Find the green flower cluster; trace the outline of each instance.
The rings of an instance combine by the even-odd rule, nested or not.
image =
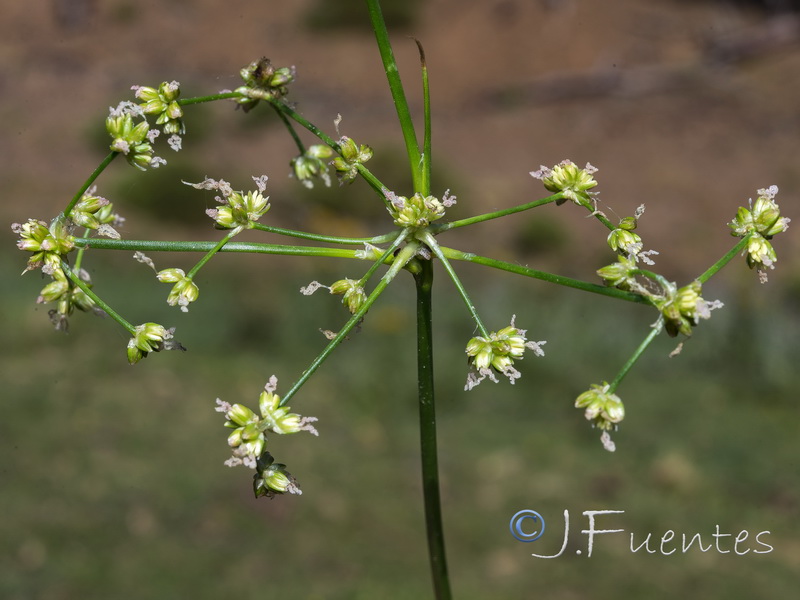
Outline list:
[[[320,178],[328,188],[331,184],[331,180],[328,171],[328,165],[323,161],[333,155],[333,151],[329,146],[319,144],[310,146],[303,154],[296,157],[290,161],[293,175],[307,188],[313,188],[313,178]]]
[[[342,303],[347,307],[351,314],[355,314],[367,300],[367,296],[363,286],[360,281],[351,279],[344,279],[334,282],[330,287],[330,293],[336,295],[342,295]]]
[[[156,124],[162,126],[162,130],[166,135],[185,134],[185,126],[182,119],[183,111],[178,102],[180,94],[180,84],[176,81],[162,82],[157,89],[143,86],[134,86],[135,96],[144,102],[139,106],[145,115],[157,115]]]
[[[749,236],[746,252],[746,258],[748,266],[759,271],[762,282],[766,281],[765,268],[773,269],[778,257],[770,241],[773,236],[787,230],[790,219],[781,216],[780,209],[774,199],[778,192],[778,187],[774,185],[765,189],[759,189],[757,199],[749,208],[740,207],[735,218],[729,225],[732,235],[738,237]]]
[[[156,168],[165,161],[154,156],[151,142],[155,135],[148,135],[150,131],[149,125],[146,120],[142,120],[137,123],[134,122],[132,112],[122,104],[106,118],[106,128],[112,139],[110,150],[123,154],[128,162],[139,170],[144,170],[148,167]],[[134,109],[138,114],[142,110],[134,105]]]
[[[128,362],[132,365],[138,362],[152,352],[159,352],[163,350],[186,350],[180,343],[173,339],[174,328],[168,329],[159,324],[150,322],[139,325],[134,328],[133,336],[129,341],[127,347]]]
[[[588,191],[599,184],[592,176],[598,170],[588,162],[583,170],[569,160],[565,160],[551,168],[541,165],[540,170],[529,173],[535,178],[541,180],[544,186],[549,191],[562,193],[562,198],[556,201],[556,205],[561,205],[569,199],[579,205],[586,206],[591,206],[591,193]]]
[[[274,463],[274,459],[266,450],[268,432],[279,434],[288,434],[307,431],[314,435],[319,435],[311,423],[318,420],[314,417],[302,417],[298,414],[290,412],[290,406],[281,406],[280,397],[274,393],[277,386],[277,379],[272,375],[259,399],[259,414],[240,404],[231,405],[218,399],[216,410],[225,414],[226,419],[225,426],[233,430],[228,437],[228,444],[233,450],[232,457],[224,463],[228,466],[242,465],[257,470],[254,479],[254,490],[257,497],[264,495],[270,496],[287,492],[295,494],[301,493],[294,479],[285,469],[285,465]]]
[[[545,341],[533,342],[526,339],[526,331],[515,327],[513,316],[510,325],[496,332],[492,332],[487,336],[479,336],[471,338],[466,347],[466,352],[470,366],[475,370],[469,374],[465,389],[469,390],[477,385],[487,377],[497,383],[493,371],[506,376],[512,384],[522,375],[513,367],[515,360],[522,360],[526,348],[531,349],[536,356],[543,356],[544,352],[541,348]]]
[[[183,182],[197,189],[212,190],[218,190],[222,195],[214,198],[223,205],[216,209],[208,209],[205,213],[215,221],[215,226],[220,229],[242,230],[252,228],[257,221],[262,216],[270,209],[269,198],[262,195],[268,179],[266,175],[259,177],[253,177],[257,187],[257,191],[234,191],[229,183],[223,180],[206,179],[202,182],[195,184]]]
[[[386,195],[390,202],[389,211],[396,225],[404,228],[408,227],[416,229],[421,229],[426,227],[432,222],[445,215],[445,206],[440,200],[433,196],[424,196],[418,193],[409,198],[402,196],[397,196],[390,192]]]
[[[188,312],[188,305],[199,297],[199,288],[185,273],[182,269],[176,268],[170,268],[159,271],[156,275],[160,282],[170,283],[174,283],[173,287],[168,295],[167,303],[171,306],[179,306],[182,312]]]
[[[616,427],[624,418],[625,414],[624,405],[617,395],[609,391],[610,387],[606,381],[601,384],[592,384],[589,390],[579,395],[575,402],[575,407],[585,409],[585,418],[593,423],[592,425],[602,430],[609,430]]]
[[[260,100],[278,99],[286,95],[288,91],[286,86],[294,80],[296,75],[294,67],[287,67],[275,68],[265,56],[258,60],[251,63],[240,70],[240,75],[245,85],[239,87],[235,91],[243,96],[235,101],[247,112],[256,106]]]
[[[333,159],[332,163],[337,174],[340,184],[346,183],[351,183],[356,177],[358,173],[358,166],[371,159],[373,155],[372,149],[367,145],[357,145],[355,141],[345,135],[338,141],[340,156]]]

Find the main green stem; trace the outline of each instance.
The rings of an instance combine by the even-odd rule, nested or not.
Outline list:
[[[420,261],[421,267],[420,271],[414,275],[417,294],[418,383],[421,452],[423,489],[429,556],[435,594],[437,600],[448,600],[452,598],[447,568],[439,486],[433,364],[431,287],[433,279],[433,267],[431,261]]]

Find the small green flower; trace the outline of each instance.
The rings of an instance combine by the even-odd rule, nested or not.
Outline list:
[[[286,465],[277,463],[269,452],[265,452],[262,456],[260,456],[257,462],[253,485],[256,499],[262,496],[271,498],[278,494],[282,494],[287,493],[300,495],[302,492],[296,482],[296,480],[286,469]]]
[[[751,269],[755,268],[759,270],[766,268],[774,269],[774,264],[777,260],[777,255],[771,243],[764,237],[757,233],[753,233],[748,241],[747,250],[747,264]]]
[[[255,461],[264,451],[267,441],[264,430],[260,426],[260,419],[251,409],[239,404],[233,404],[226,413],[227,420],[225,426],[235,430],[228,437],[228,445],[234,449],[234,458],[240,460],[245,466],[254,467]]]
[[[337,173],[340,183],[351,182],[355,179],[358,173],[358,166],[371,159],[373,155],[373,151],[369,146],[365,145],[358,146],[351,138],[344,136],[338,142],[340,149],[340,156],[335,158],[332,163]]]
[[[607,239],[607,243],[612,250],[623,252],[628,255],[636,255],[642,250],[643,244],[640,236],[632,231],[620,227],[611,231]]]
[[[750,268],[758,270],[762,282],[766,282],[766,269],[772,269],[777,259],[776,253],[769,240],[774,236],[787,230],[790,219],[781,216],[779,207],[775,201],[775,197],[778,192],[778,187],[774,185],[766,189],[758,189],[756,203],[751,202],[750,208],[740,207],[735,218],[729,225],[732,235],[739,237],[750,235],[746,252],[747,263]]]
[[[351,314],[355,314],[361,307],[368,298],[360,281],[351,279],[343,279],[335,282],[330,286],[330,293],[336,295],[342,295],[342,303],[347,307]]]
[[[232,192],[226,199],[226,204],[217,209],[210,209],[206,212],[216,223],[217,227],[222,229],[251,228],[255,222],[270,209],[269,197],[264,197],[259,191],[251,191],[247,192]]]
[[[63,331],[68,331],[68,317],[77,309],[84,312],[95,312],[101,315],[102,311],[97,309],[93,300],[80,288],[68,279],[61,268],[56,268],[51,274],[53,280],[42,289],[37,299],[37,304],[56,303],[56,308],[49,310],[48,315],[56,330]],[[81,268],[76,274],[90,289],[92,285],[89,274]]]
[[[23,224],[15,223],[11,226],[13,232],[21,237],[17,242],[17,247],[21,250],[32,253],[29,259],[25,272],[44,266],[44,271],[51,272],[61,269],[61,257],[69,253],[74,247],[74,237],[70,234],[69,229],[62,218],[56,218],[48,227],[45,222],[32,219]]]
[[[135,327],[134,335],[129,341],[127,347],[127,352],[129,363],[134,364],[144,358],[151,352],[158,352],[162,350],[172,350],[174,349],[185,350],[181,344],[173,339],[174,328],[167,329],[160,325],[155,323],[146,323]]]
[[[692,328],[696,326],[701,319],[708,319],[712,310],[722,307],[722,303],[718,301],[709,302],[701,297],[702,285],[696,280],[690,284],[679,289],[672,283],[665,291],[665,296],[656,301],[656,305],[662,313],[665,328],[669,336],[675,337],[680,333],[688,337],[692,335]]]
[[[259,397],[259,409],[262,416],[260,428],[279,434],[285,434],[296,433],[300,431],[307,431],[314,435],[319,435],[311,423],[316,422],[317,417],[302,417],[298,414],[288,412],[292,409],[288,406],[280,406],[280,398],[269,384]]]
[[[768,240],[779,233],[787,230],[790,219],[781,216],[779,207],[775,201],[775,197],[778,192],[778,187],[774,185],[766,189],[758,189],[756,202],[751,204],[750,209],[740,207],[735,218],[729,225],[732,230],[732,236],[743,237],[749,233],[756,233]]]
[[[592,384],[589,390],[579,395],[575,402],[575,407],[585,409],[585,418],[593,423],[592,425],[602,430],[609,430],[616,427],[624,418],[625,414],[624,405],[618,396],[609,392],[610,386],[606,381],[601,384]]]
[[[274,99],[284,97],[287,92],[287,85],[294,80],[296,75],[294,67],[287,67],[277,68],[273,67],[270,60],[264,57],[251,63],[240,70],[240,75],[245,84],[234,91],[245,96],[236,100],[246,113],[256,106],[261,99]]]
[[[541,166],[540,170],[530,173],[535,179],[540,179],[547,190],[553,192],[562,192],[564,197],[556,201],[558,205],[563,204],[568,199],[579,205],[585,206],[589,205],[590,190],[599,184],[592,176],[598,170],[589,163],[582,170],[569,160],[565,160],[552,168]]]
[[[631,256],[618,255],[618,262],[613,263],[597,270],[598,275],[604,280],[607,285],[624,290],[628,290],[635,285],[635,273],[638,267],[635,258]]]
[[[167,301],[170,306],[179,306],[182,312],[188,312],[188,305],[199,297],[199,288],[190,278],[186,276],[183,270],[176,268],[169,268],[158,272],[157,277],[161,282],[174,283],[168,297]]]
[[[112,113],[106,120],[106,128],[113,141],[110,146],[111,150],[125,155],[127,161],[137,169],[144,170],[148,167],[157,167],[164,160],[154,158],[153,149],[148,138],[149,126],[145,119],[134,125],[133,117],[129,111],[121,114]]]
[[[290,163],[294,175],[306,188],[313,188],[313,178],[320,178],[328,188],[331,183],[330,176],[328,172],[328,165],[323,161],[333,156],[333,150],[328,146],[319,144],[310,146],[303,154],[294,158]]]
[[[141,86],[134,86],[135,96],[144,102],[140,106],[143,113],[149,115],[157,115],[156,124],[162,126],[162,131],[168,135],[185,134],[185,126],[182,120],[183,111],[178,102],[180,94],[180,84],[176,81],[161,83],[157,89]]]

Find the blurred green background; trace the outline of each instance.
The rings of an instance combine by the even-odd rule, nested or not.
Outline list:
[[[33,302],[44,281],[37,272],[18,278],[25,261],[7,227],[0,234],[2,403],[7,417],[0,421],[0,598],[18,600],[208,598],[285,594],[289,598],[429,598],[416,424],[413,289],[410,277],[400,275],[363,325],[291,402],[295,411],[319,417],[320,438],[301,435],[273,440],[272,451],[298,479],[304,495],[255,501],[247,472],[222,466],[228,452],[214,398],[252,404],[273,372],[284,392],[325,342],[318,329],[338,329],[347,315],[326,293],[304,298],[296,291],[308,282],[360,276],[363,267],[343,261],[221,255],[200,273],[201,298],[186,315],[165,305],[166,288],[126,253],[89,253],[86,261],[99,293],[133,322],[156,321],[176,326],[187,353],[163,353],[130,367],[124,357],[127,336],[112,321],[77,314],[67,335],[51,331],[46,308]],[[441,271],[434,290],[442,491],[452,584],[457,598],[792,598],[800,572],[800,484],[796,401],[800,287],[795,230],[775,239],[778,267],[763,286],[738,258],[703,291],[725,303],[672,360],[675,340],[660,339],[618,390],[628,409],[614,455],[607,453],[572,402],[590,383],[612,378],[655,318],[647,309],[457,264],[489,328],[504,327],[513,313],[533,340],[547,340],[546,357],[525,360],[517,386],[484,384],[466,395],[464,345],[473,330],[467,314]],[[458,218],[540,197],[527,171],[567,158],[598,165],[601,197],[621,217],[646,200],[640,231],[667,277],[687,282],[734,243],[724,224],[757,188],[778,184],[782,209],[792,218],[798,186],[797,46],[790,42],[744,61],[710,64],[707,49],[793,21],[723,2],[436,1],[394,5],[395,45],[414,109],[419,110],[413,34],[425,44],[434,93],[434,190],[452,189],[460,201],[448,214]],[[337,112],[345,115],[341,132],[374,146],[374,172],[397,190],[408,186],[399,135],[369,32],[353,23],[348,2],[334,15],[327,2],[223,4],[209,0],[74,2],[42,1],[0,8],[3,102],[2,221],[48,218],[61,209],[104,153],[104,108],[128,97],[128,86],[178,78],[189,96],[237,86],[237,69],[264,53],[280,64],[297,64],[300,76],[292,95],[305,115],[330,131]],[[188,110],[185,149],[164,169],[143,174],[116,163],[98,183],[128,219],[125,238],[216,239],[203,214],[210,198],[179,183],[220,176],[243,188],[252,174],[270,174],[271,224],[363,236],[386,229],[385,211],[364,186],[308,192],[286,177],[293,143],[265,110],[243,115],[224,105]],[[450,234],[442,243],[589,280],[610,258],[602,229],[568,204]],[[759,549],[753,536],[767,530],[771,553],[677,552],[669,556],[630,552],[628,535],[701,534],[707,546],[717,525],[722,533],[750,532],[741,549]],[[530,545],[509,534],[509,518],[526,507],[548,520],[546,536]],[[601,518],[597,526],[626,529],[624,534],[599,536],[587,558],[584,510],[624,509],[625,515]],[[544,561],[529,554],[555,554],[561,545],[563,510],[571,511],[570,546],[563,557]],[[190,267],[196,257],[151,255],[158,266]]]

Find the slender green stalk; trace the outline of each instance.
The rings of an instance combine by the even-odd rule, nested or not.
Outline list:
[[[433,279],[433,266],[431,261],[421,261],[421,271],[414,275],[417,295],[418,386],[421,459],[422,467],[422,478],[429,557],[435,595],[438,600],[450,600],[451,594],[446,558],[439,485],[433,358],[432,312],[431,290]]]
[[[493,259],[440,246],[442,254],[451,260],[460,260],[484,265],[533,278],[564,286],[582,290],[632,302],[646,304],[652,304],[650,300],[645,296],[613,288],[586,282],[533,269],[524,266]]]
[[[614,378],[609,387],[609,393],[613,393],[632,367],[638,360],[650,344],[663,329],[663,319],[659,319],[657,323],[651,330],[643,341]]]
[[[143,240],[120,240],[93,238],[75,238],[75,246],[90,248],[133,251],[208,252],[216,246],[216,242],[194,241],[165,241]],[[359,259],[360,250],[316,247],[296,246],[243,242],[230,242],[221,247],[220,252],[231,252],[299,256],[314,256]]]
[[[422,174],[420,151],[404,90],[392,49],[386,26],[378,0],[367,0],[368,10],[391,93],[405,142],[415,192],[423,193],[425,189]]]
[[[66,276],[91,299],[92,299],[97,306],[128,331],[131,335],[135,335],[135,327],[131,324],[115,311],[96,294],[91,289],[69,266],[66,262],[62,260],[62,269]]]
[[[363,304],[309,366],[282,399],[279,405],[285,405],[345,338],[350,331],[359,323],[368,310],[398,273],[414,256],[418,248],[418,244],[413,242],[405,246],[395,259],[389,269]]]
[[[227,99],[239,98],[246,97],[238,92],[224,92],[222,93],[199,97],[180,99],[177,100],[178,104],[183,106],[188,105],[197,104]]]
[[[105,169],[116,157],[119,153],[112,150],[91,174],[74,196],[63,212],[64,216],[68,217],[74,207],[80,200],[83,195]]]
[[[488,331],[480,318],[474,305],[459,278],[455,272],[447,258],[431,233],[425,230],[420,236],[420,238],[436,256],[442,263],[445,269],[452,280],[465,303],[477,326],[482,336],[489,338]]]
[[[212,249],[208,251],[204,257],[200,259],[196,265],[187,273],[187,278],[191,280],[197,272],[239,232],[234,230],[230,232],[215,245]]]
[[[397,234],[395,230],[385,234],[368,238],[355,238],[332,236],[305,232],[264,225],[255,222],[253,229],[300,239],[306,239],[314,241],[336,244],[351,245],[361,245],[365,243],[376,244],[385,243],[395,239]]]
[[[746,248],[752,233],[749,233],[742,238],[736,245],[696,279],[702,284],[707,281],[736,256]]]
[[[340,145],[312,123],[303,117],[286,104],[278,100],[269,100],[273,106],[284,114],[290,117],[296,122],[304,127],[337,152],[341,154],[341,149]],[[361,164],[357,164],[357,169],[359,173],[371,187],[383,197],[385,202],[387,202],[384,196],[384,190],[389,189],[365,167]]]
[[[75,272],[80,272],[81,267],[83,258],[87,247],[80,247],[76,253],[74,268]],[[88,228],[84,229],[84,236],[88,236],[91,234],[92,230]]]
[[[594,211],[590,206],[586,206],[587,210],[590,210],[593,216],[605,226],[612,231],[617,228],[617,227],[610,222],[605,216],[597,211]]]
[[[431,185],[431,169],[432,165],[431,144],[431,113],[429,81],[427,68],[423,46],[418,40],[414,39],[419,49],[422,77],[423,100],[424,114],[424,130],[422,160],[421,185],[420,193],[424,196],[430,195]]]
[[[454,228],[466,226],[485,221],[510,215],[554,202],[564,196],[560,192],[549,197],[513,207],[472,217],[446,223],[439,225],[435,224],[431,226],[431,231],[435,234]]]
[[[278,108],[275,104],[271,104],[271,105],[282,121],[286,127],[296,144],[298,148],[301,155],[305,153],[306,149],[304,145],[300,139],[294,127],[283,111]]]

